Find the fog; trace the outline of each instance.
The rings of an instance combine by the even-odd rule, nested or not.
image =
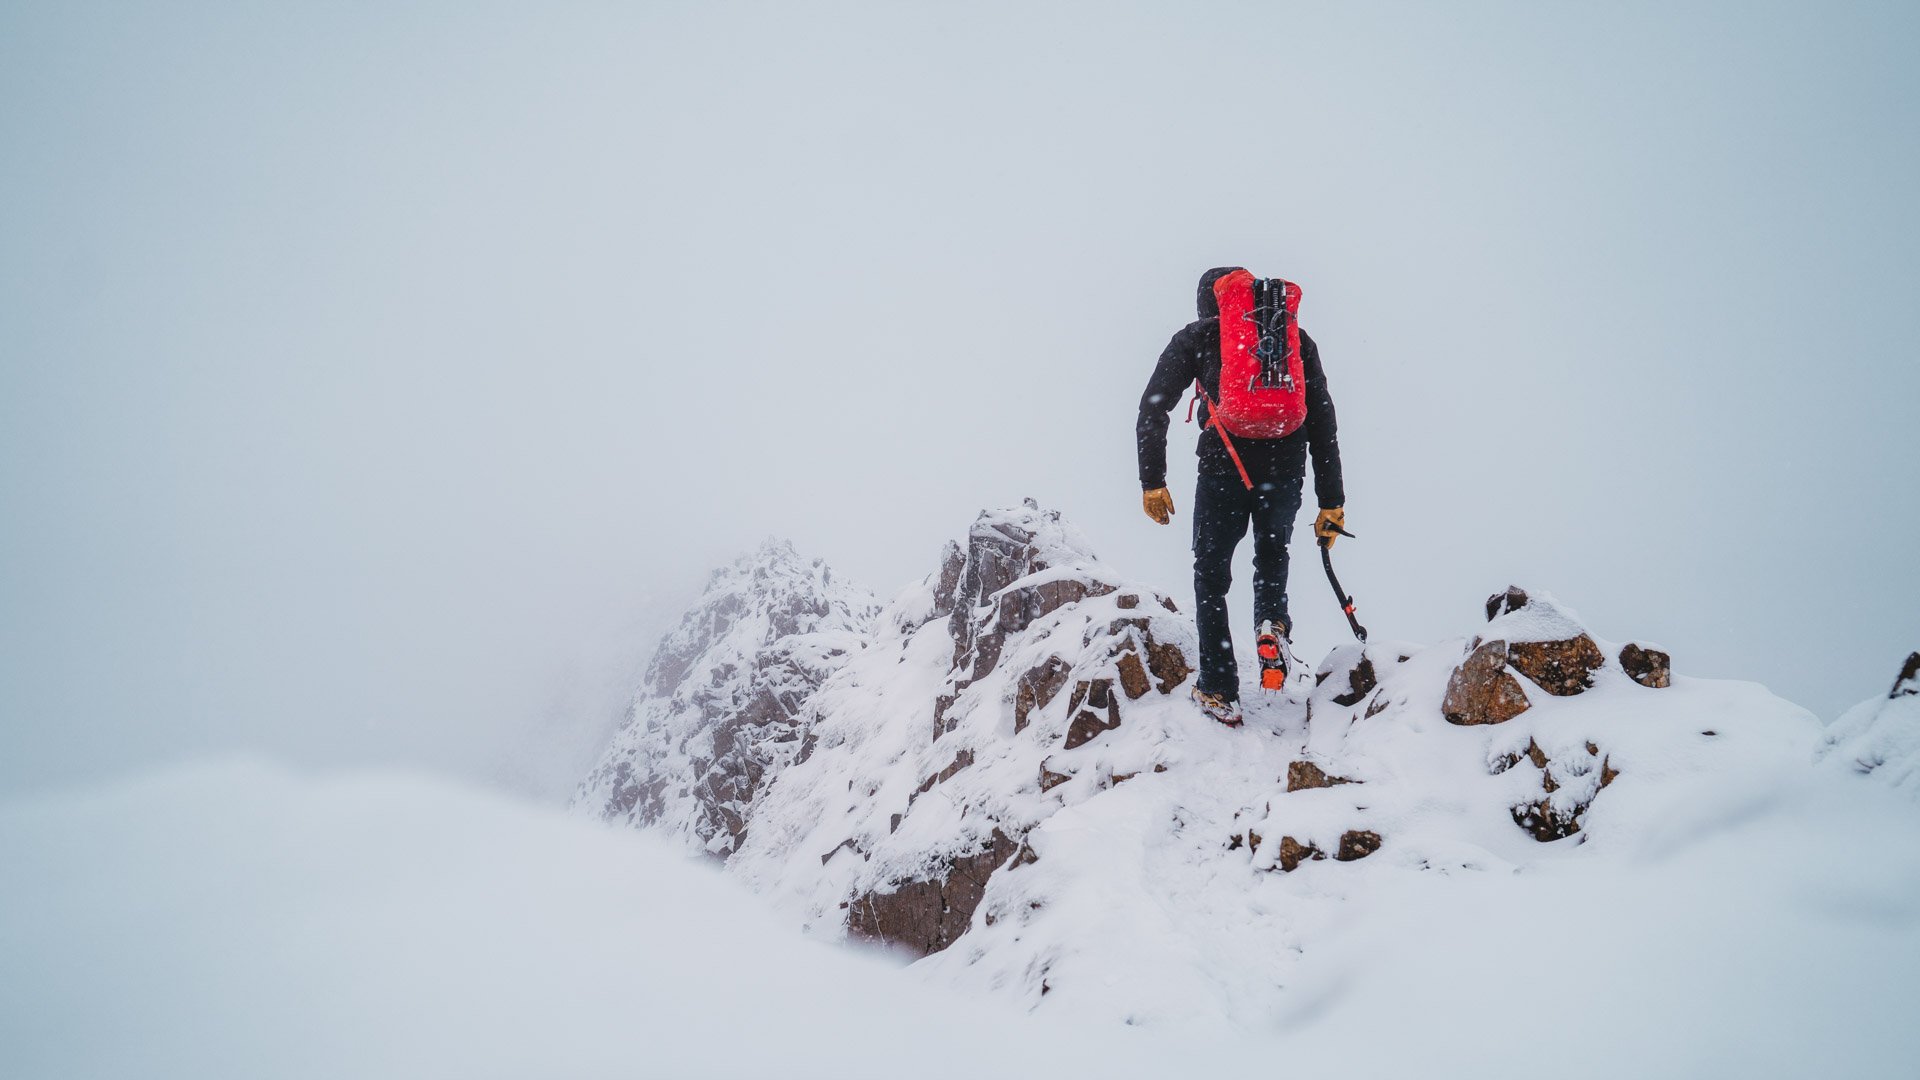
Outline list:
[[[564,794],[658,634],[719,564],[778,534],[885,596],[927,571],[980,507],[1032,496],[1065,512],[1122,571],[1190,596],[1191,426],[1172,432],[1174,528],[1141,515],[1132,443],[1135,404],[1158,351],[1191,313],[1198,273],[1227,262],[1299,281],[1339,409],[1352,539],[1336,555],[1375,636],[1426,641],[1471,631],[1484,596],[1511,581],[1551,590],[1605,636],[1663,643],[1681,673],[1754,679],[1825,716],[1884,688],[1920,637],[1917,370],[1906,334],[1920,285],[1917,12],[1909,5],[948,5],[10,5],[0,9],[0,790],[44,787],[212,750],[251,749],[309,765],[397,762]],[[1309,547],[1295,545],[1299,651],[1314,657],[1345,635]]]

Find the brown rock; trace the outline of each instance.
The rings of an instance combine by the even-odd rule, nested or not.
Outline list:
[[[1112,679],[1095,679],[1084,683],[1086,707],[1077,713],[1069,728],[1063,745],[1064,749],[1073,749],[1120,725],[1120,710],[1117,697],[1112,692]],[[1076,688],[1076,698],[1081,696],[1080,689]]]
[[[1044,763],[1040,766],[1039,779],[1039,787],[1043,793],[1069,781],[1073,777],[1069,775],[1051,772]]]
[[[975,759],[974,752],[970,749],[960,749],[953,760],[932,778],[935,783],[943,783],[950,779],[960,771],[972,765]]]
[[[966,560],[965,554],[957,544],[949,541],[944,549],[941,570],[936,588],[932,619],[950,617],[955,609],[956,594],[959,587]]]
[[[1283,836],[1279,843],[1278,866],[1282,872],[1292,872],[1302,863],[1310,859],[1324,859],[1324,854],[1315,846],[1301,843],[1290,836]]]
[[[1129,700],[1136,700],[1146,695],[1152,688],[1147,670],[1138,653],[1130,649],[1121,655],[1117,663],[1117,672],[1122,689]]]
[[[1604,657],[1596,643],[1586,633],[1567,640],[1547,642],[1514,642],[1507,645],[1508,661],[1512,667],[1549,693],[1559,697],[1576,695],[1591,687],[1591,673],[1604,664]]]
[[[1510,586],[1503,592],[1494,594],[1488,598],[1485,605],[1486,617],[1490,621],[1503,614],[1518,610],[1531,602],[1528,594],[1517,586]]]
[[[1116,598],[1116,604],[1120,609],[1129,610],[1139,607],[1140,598],[1137,594],[1131,593],[1125,593]]]
[[[1289,793],[1302,790],[1326,788],[1355,782],[1346,778],[1329,775],[1318,766],[1308,761],[1294,761],[1288,765],[1286,789]]]
[[[1367,830],[1349,830],[1341,836],[1338,851],[1334,858],[1338,861],[1355,861],[1377,852],[1383,843],[1383,839],[1378,833]]]
[[[1017,684],[1015,702],[1015,732],[1023,731],[1034,711],[1045,708],[1064,686],[1070,672],[1070,666],[1058,656],[1050,656],[1046,662],[1022,675]]]
[[[1023,846],[996,828],[984,850],[953,859],[944,875],[917,881],[896,883],[890,891],[867,893],[851,901],[848,908],[848,932],[853,938],[890,944],[924,957],[947,947],[967,930],[991,875],[1014,857]]]
[[[1332,700],[1337,704],[1343,706],[1351,706],[1358,703],[1377,686],[1377,674],[1370,658],[1364,655],[1348,672],[1348,690],[1334,696]]]
[[[1443,715],[1448,722],[1459,725],[1501,724],[1530,708],[1525,692],[1517,680],[1506,670],[1507,644],[1498,640],[1481,643],[1451,675],[1442,706]]]
[[[1511,810],[1514,821],[1541,842],[1549,842],[1566,838],[1581,832],[1584,815],[1592,804],[1592,799],[1572,805],[1569,809],[1557,810],[1549,797],[1514,806]],[[1525,758],[1541,771],[1542,795],[1550,796],[1561,788],[1561,784],[1555,779],[1549,757],[1536,742],[1530,740],[1524,755],[1514,755],[1504,760],[1494,771],[1499,772]],[[1597,790],[1604,790],[1620,775],[1594,742],[1586,742],[1583,749],[1591,757],[1600,757],[1600,778]]]
[[[1644,648],[1636,643],[1629,643],[1623,647],[1619,656],[1621,667],[1636,683],[1652,688],[1665,688],[1671,685],[1671,656],[1664,651]]]
[[[958,702],[958,692],[941,694],[936,700],[933,715],[932,741],[936,741],[944,734],[951,731],[957,724],[957,720],[950,724],[946,718],[947,711]]]
[[[1168,694],[1191,675],[1192,669],[1183,650],[1177,645],[1170,643],[1161,643],[1149,640],[1147,644],[1148,668],[1158,681],[1158,689],[1163,694]]]
[[[1889,694],[1890,700],[1905,696],[1920,694],[1920,652],[1913,652],[1906,660]]]

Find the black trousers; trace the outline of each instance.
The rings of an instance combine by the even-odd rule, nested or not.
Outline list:
[[[1259,483],[1250,492],[1238,477],[1201,474],[1195,494],[1193,548],[1195,568],[1196,619],[1200,652],[1199,690],[1230,700],[1238,700],[1239,684],[1226,600],[1231,583],[1233,555],[1251,523],[1254,539],[1254,626],[1269,620],[1290,628],[1286,591],[1289,564],[1288,543],[1302,502],[1303,478],[1300,474]]]

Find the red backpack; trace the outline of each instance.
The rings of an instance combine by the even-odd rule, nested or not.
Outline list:
[[[1236,269],[1213,282],[1219,313],[1221,360],[1218,401],[1207,396],[1197,380],[1196,391],[1208,401],[1208,426],[1218,430],[1247,487],[1253,486],[1228,435],[1270,440],[1290,435],[1305,422],[1307,407],[1297,314],[1302,292],[1298,285],[1278,279],[1256,279],[1248,270]]]

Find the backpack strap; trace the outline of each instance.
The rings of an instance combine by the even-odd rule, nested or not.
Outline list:
[[[1194,385],[1196,393],[1189,407],[1189,421],[1191,421],[1195,404],[1200,400],[1204,399],[1208,405],[1209,413],[1203,426],[1217,432],[1245,487],[1250,491],[1254,489],[1250,476],[1228,434],[1217,418],[1217,407],[1213,400],[1207,393],[1197,378]]]

